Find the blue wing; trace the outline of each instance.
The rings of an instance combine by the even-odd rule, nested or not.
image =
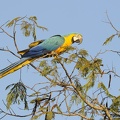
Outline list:
[[[63,37],[59,35],[54,35],[56,36],[53,36],[47,39],[40,44],[36,46],[31,48],[28,52],[21,56],[24,57],[22,58],[29,57],[34,58],[35,57],[39,57],[51,52],[52,51],[56,50],[58,48],[63,44],[65,40],[64,37]]]

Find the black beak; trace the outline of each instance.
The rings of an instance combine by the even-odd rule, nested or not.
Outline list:
[[[83,40],[81,37],[80,39],[78,39],[74,42],[81,44]]]

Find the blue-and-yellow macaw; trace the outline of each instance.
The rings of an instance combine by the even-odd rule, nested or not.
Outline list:
[[[47,56],[49,53],[49,55],[56,54],[58,55],[62,53],[66,50],[66,48],[70,46],[74,43],[81,43],[82,41],[82,35],[77,33],[74,33],[66,35],[63,36],[59,35],[55,35],[45,40],[38,41],[34,42],[33,43],[29,45],[29,49],[24,50],[17,53],[21,54],[21,59],[18,61],[1,70],[0,71],[0,78],[1,78],[13,72],[34,61],[34,60],[40,58],[38,57],[43,57],[43,58]]]

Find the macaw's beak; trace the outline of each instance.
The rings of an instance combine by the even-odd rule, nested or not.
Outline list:
[[[81,44],[83,40],[83,38],[80,38],[76,40],[76,44],[77,43]]]
[[[73,38],[73,42],[76,43],[77,43],[81,44],[83,40],[83,38],[81,34],[76,34]]]

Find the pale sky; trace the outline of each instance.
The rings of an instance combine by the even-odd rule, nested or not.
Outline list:
[[[48,38],[53,35],[58,34],[64,35],[70,33],[77,32],[82,34],[83,36],[83,42],[80,46],[74,45],[77,46],[79,50],[80,49],[86,49],[93,58],[96,56],[99,51],[110,50],[110,49],[115,50],[120,50],[119,46],[120,42],[119,38],[115,37],[111,43],[106,46],[102,46],[103,42],[111,35],[115,33],[115,32],[112,27],[108,24],[105,22],[108,22],[106,15],[106,11],[107,11],[110,18],[113,23],[118,30],[120,29],[120,17],[119,13],[120,9],[120,0],[97,0],[58,0],[21,0],[9,0],[11,1],[5,0],[1,0],[0,7],[0,25],[4,24],[7,21],[19,16],[23,17],[27,15],[28,17],[32,16],[36,16],[38,18],[38,22],[40,25],[48,28],[48,31],[45,31],[39,30],[37,34],[37,38],[39,39],[43,39]],[[0,105],[2,108],[2,100],[6,101],[5,100],[5,96],[8,91],[5,91],[5,87],[10,84],[17,82],[18,82],[19,78],[19,71],[16,72],[5,77],[0,80],[1,89],[0,100]],[[111,53],[104,53],[106,54],[100,56],[101,59],[103,59],[105,69],[110,69],[113,67],[117,67],[116,71],[119,73],[120,69],[120,63],[119,65],[120,57]],[[32,86],[43,78],[33,69],[32,68],[27,70],[26,66],[22,72],[22,77],[25,84],[30,85]],[[14,61],[19,60],[10,54],[3,52],[0,51],[0,70],[8,65],[9,65],[9,61],[16,62]],[[0,34],[0,43],[1,41],[0,48],[2,48],[8,46],[9,48],[10,49],[14,51],[13,44],[12,40],[4,34]],[[28,44],[32,41],[32,37],[25,38],[22,34],[18,34],[17,37],[17,41],[20,46],[21,50],[26,48]],[[120,93],[116,93],[116,91],[118,92],[120,81],[119,79],[115,79],[115,81],[112,81],[110,91],[111,89],[112,94],[118,95]],[[57,117],[56,120],[64,119],[67,120],[73,120],[73,118],[66,117],[60,116],[62,117]],[[8,120],[8,119],[16,120],[20,120],[22,119],[20,118],[11,117],[6,117],[2,120]],[[108,83],[108,79],[100,79],[103,83],[103,80],[104,80],[107,85]],[[12,29],[8,29],[8,32],[12,34]],[[22,120],[26,120],[26,117],[25,119],[23,118]],[[4,108],[5,110],[5,106],[3,104]],[[75,117],[77,119],[79,120],[79,118]],[[15,108],[15,106],[11,107]]]

